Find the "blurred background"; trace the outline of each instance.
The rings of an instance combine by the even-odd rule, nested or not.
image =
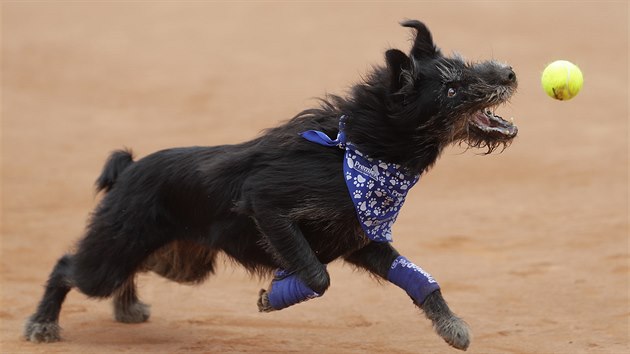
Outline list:
[[[519,92],[498,114],[515,118],[520,135],[505,153],[485,156],[455,147],[446,151],[438,163],[411,192],[394,229],[395,248],[436,276],[452,309],[470,323],[474,336],[469,353],[620,353],[629,351],[628,254],[628,2],[525,2],[236,2],[104,1],[96,2],[2,1],[1,6],[2,33],[1,112],[2,184],[0,282],[0,352],[300,352],[361,353],[365,352],[428,353],[457,352],[446,345],[398,287],[378,282],[340,262],[330,265],[332,285],[326,296],[274,314],[257,313],[257,290],[268,282],[252,278],[226,260],[215,277],[197,287],[180,286],[150,274],[140,277],[140,298],[153,305],[151,321],[138,325],[116,324],[111,318],[109,302],[90,300],[75,291],[70,293],[61,314],[64,342],[36,346],[20,338],[24,320],[33,312],[53,264],[81,235],[87,218],[99,199],[92,186],[109,152],[127,145],[140,157],[165,147],[240,143],[318,103],[313,98],[329,93],[341,94],[382,61],[385,49],[409,50],[411,33],[397,24],[405,18],[424,20],[444,54],[457,52],[472,61],[492,58],[510,63],[518,74]],[[556,59],[571,60],[583,70],[585,82],[582,92],[571,101],[555,101],[546,96],[538,82],[544,66]]]

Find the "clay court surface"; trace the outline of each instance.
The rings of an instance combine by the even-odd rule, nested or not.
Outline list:
[[[317,103],[312,97],[343,92],[374,64],[381,64],[384,51],[392,46],[408,51],[410,32],[396,23],[405,17],[425,20],[445,54],[457,50],[471,60],[497,58],[514,66],[519,82],[519,93],[499,114],[516,119],[520,136],[505,153],[484,156],[455,147],[446,151],[434,169],[412,190],[394,229],[395,248],[436,276],[452,309],[468,321],[474,334],[470,353],[625,353],[629,352],[628,253],[628,6],[627,2],[340,3],[224,3],[16,2],[2,1],[2,213],[0,333],[0,352],[66,353],[151,352],[178,353],[302,352],[314,353],[455,353],[432,330],[430,324],[398,287],[379,283],[339,261],[329,267],[333,284],[324,297],[275,313],[257,313],[257,291],[268,282],[251,277],[226,259],[217,275],[196,288],[175,284],[151,274],[139,276],[141,298],[152,305],[152,317],[146,324],[126,325],[112,321],[110,302],[90,300],[78,292],[70,292],[61,314],[63,342],[33,345],[20,337],[25,319],[33,312],[53,264],[81,236],[87,217],[101,196],[94,196],[93,183],[110,151],[128,145],[141,157],[165,147],[239,143]],[[584,71],[585,88],[572,102],[561,102],[545,97],[538,80],[546,63],[561,58],[576,62]]]

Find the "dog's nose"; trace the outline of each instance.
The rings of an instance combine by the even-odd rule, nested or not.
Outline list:
[[[504,83],[505,84],[514,84],[516,81],[516,75],[511,66],[508,66],[504,71],[502,74],[502,80]]]

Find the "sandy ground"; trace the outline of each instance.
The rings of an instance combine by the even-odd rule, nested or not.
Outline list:
[[[470,322],[474,335],[470,353],[629,353],[628,254],[628,6],[627,2],[409,3],[219,3],[21,2],[2,1],[2,214],[0,336],[0,353],[206,352],[456,353],[440,339],[402,291],[393,285],[381,284],[339,262],[330,266],[332,285],[326,296],[277,313],[259,314],[256,307],[257,290],[266,284],[226,261],[218,275],[201,286],[189,287],[171,283],[154,275],[140,276],[141,297],[152,306],[152,317],[146,324],[128,325],[113,322],[109,302],[92,300],[71,291],[61,314],[64,341],[53,344],[32,344],[21,339],[23,320],[33,312],[52,265],[82,234],[87,216],[98,201],[91,186],[110,150],[129,145],[140,156],[172,146],[209,145],[242,141],[316,103],[312,98],[328,92],[340,93],[381,60],[385,48],[409,49],[409,33],[396,23],[405,17],[425,20],[444,52],[459,51],[472,61],[492,57],[511,63],[520,82],[519,92],[502,114],[515,117],[521,131],[515,144],[501,155],[481,156],[455,148],[448,150],[434,169],[412,191],[395,228],[395,247],[436,276],[453,310]],[[587,83],[578,97],[568,103],[546,98],[538,82],[545,64],[559,58],[572,60],[582,68]]]

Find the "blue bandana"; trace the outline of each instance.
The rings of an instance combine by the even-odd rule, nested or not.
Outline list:
[[[385,162],[381,160],[370,158],[362,153],[350,142],[346,141],[345,128],[346,117],[342,116],[340,120],[338,137],[332,141],[326,134],[320,131],[310,130],[299,134],[304,138],[312,142],[326,146],[337,146],[345,150],[343,169],[347,187],[356,210],[359,222],[368,238],[377,242],[392,242],[391,228],[394,223],[403,204],[409,189],[415,185],[419,179],[420,175],[411,173],[399,165]]]

